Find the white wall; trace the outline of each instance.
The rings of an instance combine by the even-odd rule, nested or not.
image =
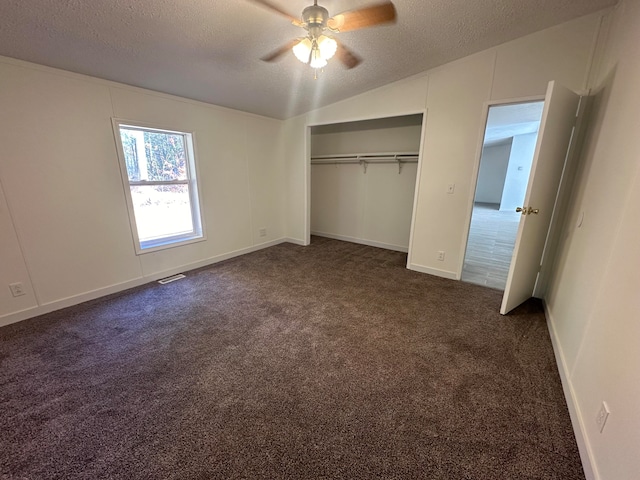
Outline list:
[[[363,153],[414,152],[418,152],[420,145],[422,124],[420,116],[415,115],[407,117],[395,117],[374,122],[356,122],[327,126],[330,130],[325,133],[321,126],[313,129],[311,140],[311,149],[312,155],[329,155]],[[316,133],[318,129],[322,133]]]
[[[486,102],[544,95],[548,81],[555,80],[575,90],[583,90],[589,77],[593,47],[603,13],[584,17],[476,54],[427,72],[286,121],[287,136],[292,144],[286,153],[288,193],[287,236],[306,243],[309,233],[309,211],[310,179],[308,126],[313,125],[392,116],[427,111],[421,163],[417,175],[417,200],[414,208],[413,231],[409,258],[410,268],[457,279],[461,271],[476,178],[478,153],[483,137],[483,110]],[[447,194],[447,184],[455,183],[455,194]],[[447,253],[444,261],[436,260],[439,249]]]
[[[417,164],[404,164],[399,174],[397,164],[373,164],[368,166],[366,173],[361,165],[311,165],[311,233],[407,252],[409,237],[414,195]],[[419,152],[421,133],[421,124],[406,125],[402,120],[407,117],[397,117],[370,125],[371,122],[358,122],[341,131],[331,131],[327,133],[311,133],[311,155],[332,155],[366,153]]]
[[[508,144],[504,144],[487,146],[483,147],[481,160],[479,169],[474,202],[499,204],[501,200],[511,151],[511,140]]]
[[[29,275],[16,234],[4,192],[0,183],[0,266],[0,280],[2,284],[0,290],[0,317],[12,311],[23,311],[37,306],[37,300],[30,281]],[[25,291],[25,296],[13,298],[8,287],[10,283],[22,283]]]
[[[640,58],[638,54],[640,42],[640,1],[626,0],[616,9],[599,77],[593,114],[572,196],[572,201],[546,300],[548,315],[575,415],[581,424],[594,467],[594,478],[605,480],[629,480],[639,478],[640,472],[640,349],[640,226],[637,216],[640,194],[640,115],[637,110],[640,103]],[[603,433],[599,433],[595,420],[600,404],[604,399],[612,411]]]
[[[522,207],[525,196],[534,156],[536,143],[538,134],[534,133],[514,136],[509,158],[504,185],[500,202],[500,210],[505,211],[513,211],[518,207]]]
[[[2,245],[0,252],[0,323],[6,323],[132,286],[178,271],[256,248],[262,243],[281,240],[284,234],[284,168],[278,140],[282,122],[9,59],[0,57],[0,141],[3,145],[3,155],[0,159],[0,238]],[[112,117],[150,123],[167,128],[194,132],[206,241],[136,256],[130,229],[111,122]],[[28,295],[14,298],[9,295],[7,285],[14,282],[23,282]],[[266,237],[257,236],[260,227],[269,229]]]

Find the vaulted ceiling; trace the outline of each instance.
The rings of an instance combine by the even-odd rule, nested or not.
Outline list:
[[[315,81],[312,69],[288,54],[278,63],[264,63],[260,58],[301,34],[302,30],[271,11],[249,0],[3,0],[0,18],[0,55],[28,61],[280,119],[291,117],[409,76],[507,41],[613,5],[617,0],[395,0],[398,16],[397,24],[337,34],[342,42],[365,60],[356,69],[348,70],[333,59]],[[376,3],[377,0],[320,0],[332,15]],[[273,4],[297,17],[312,0],[271,0]]]

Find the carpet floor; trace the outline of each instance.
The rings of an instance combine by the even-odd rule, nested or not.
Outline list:
[[[283,244],[187,273],[187,278],[163,286],[155,283],[0,328],[0,479],[548,479],[571,480],[584,478],[542,309],[537,301],[528,302],[506,317],[498,314],[502,291],[405,270],[406,254],[316,237],[308,247]]]

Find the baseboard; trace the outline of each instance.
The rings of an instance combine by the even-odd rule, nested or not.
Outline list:
[[[276,240],[266,242],[211,257],[205,259],[158,272],[144,276],[145,283],[155,281],[173,275],[208,266],[226,260],[250,253],[286,242],[285,238],[281,238]]]
[[[0,327],[19,322],[26,319],[31,318],[40,314],[41,313],[32,313],[41,307],[34,306],[7,314],[0,316]]]
[[[437,269],[416,264],[412,263],[407,266],[408,269],[419,272],[441,277],[454,280],[459,280],[457,273],[449,271]]]
[[[304,246],[308,246],[308,242],[304,241],[305,240],[298,239],[291,237],[286,237],[282,240],[285,242],[290,243],[297,245]]]
[[[592,451],[587,437],[585,433],[583,418],[576,400],[575,394],[563,352],[559,342],[555,328],[555,323],[548,307],[547,303],[543,299],[543,304],[549,332],[560,376],[564,394],[568,408],[585,476],[587,480],[601,480],[594,465]]]
[[[93,290],[39,305],[31,308],[4,315],[0,317],[0,326],[3,326],[29,319],[41,315],[65,308],[108,295],[139,286],[154,280],[143,277],[139,277],[134,279]]]
[[[311,234],[312,235],[323,237],[365,245],[380,248],[407,253],[408,251],[408,247],[391,244],[365,239],[334,234],[323,232],[312,231]]]
[[[276,240],[270,241],[208,258],[200,261],[194,262],[122,282],[42,304],[38,306],[0,316],[0,327],[48,313],[129,289],[173,275],[200,268],[286,242],[296,243],[286,238],[281,238]]]

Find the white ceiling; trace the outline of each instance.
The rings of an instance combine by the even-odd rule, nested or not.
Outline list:
[[[539,128],[544,106],[544,101],[494,106],[489,109],[484,140],[484,146],[491,146],[503,143],[514,136],[537,132]]]
[[[326,67],[318,80],[314,80],[313,71],[290,55],[277,63],[263,63],[260,58],[300,34],[302,30],[276,14],[248,0],[2,0],[0,19],[0,55],[11,57],[276,118],[287,118],[409,76],[518,37],[615,4],[617,0],[396,0],[398,24],[339,34],[339,39],[365,60],[354,70],[345,70],[335,59]],[[332,15],[371,4],[377,0],[320,0]],[[271,0],[296,17],[312,0]]]

